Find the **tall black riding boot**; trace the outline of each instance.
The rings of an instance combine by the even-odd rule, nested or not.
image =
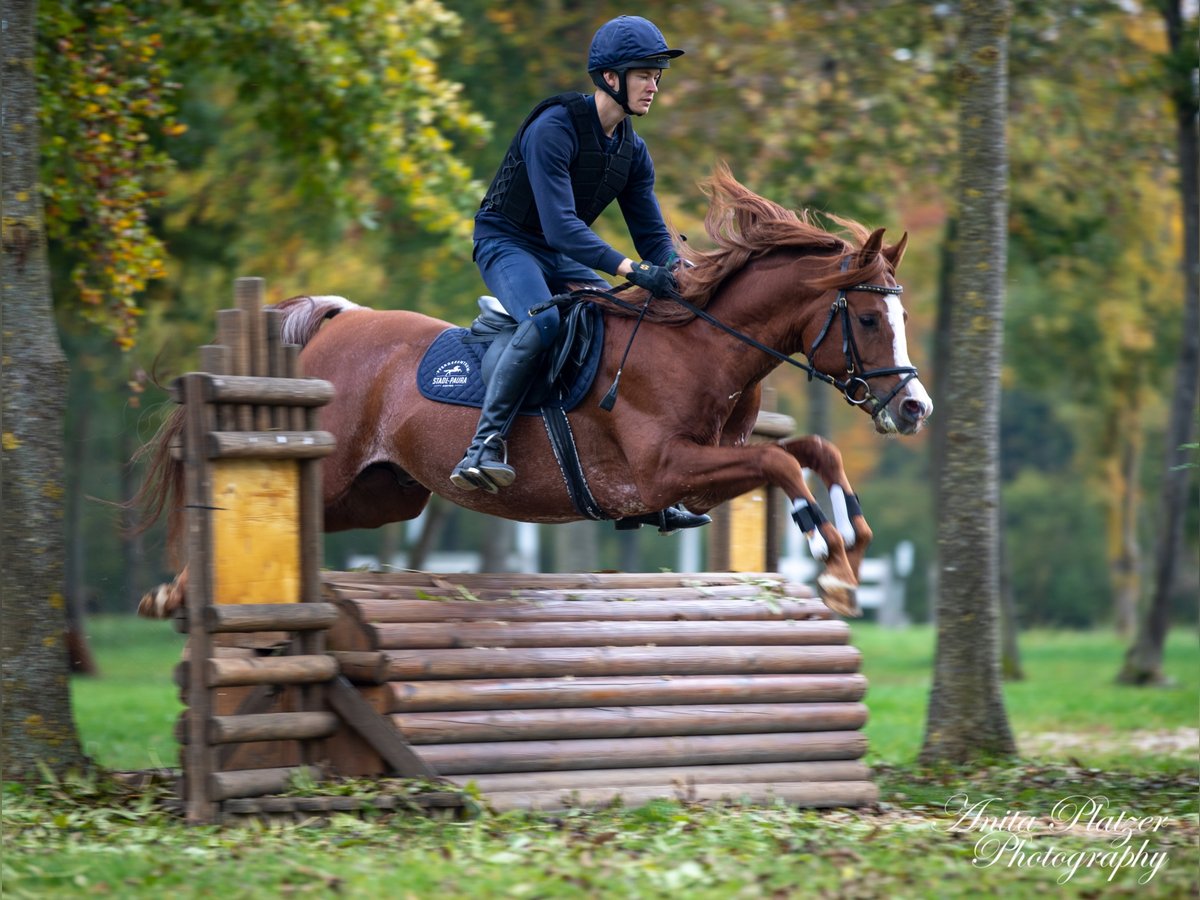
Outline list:
[[[519,325],[509,344],[501,354],[486,389],[477,431],[464,457],[455,467],[449,478],[455,486],[467,491],[482,488],[492,493],[513,483],[517,472],[508,464],[506,438],[537,371],[542,356],[540,339],[535,322],[528,320]]]
[[[691,513],[681,503],[658,512],[645,515],[616,519],[615,528],[620,531],[640,529],[643,524],[657,526],[661,534],[667,535],[672,534],[681,529],[700,527],[711,523],[712,519],[706,514]]]

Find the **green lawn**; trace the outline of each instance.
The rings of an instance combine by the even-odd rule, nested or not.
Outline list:
[[[1175,764],[1200,757],[1200,744],[1193,738],[1189,753],[1144,754],[1137,749],[1147,736],[1200,727],[1200,641],[1194,629],[1176,629],[1169,634],[1165,670],[1172,683],[1170,687],[1138,688],[1114,683],[1126,646],[1109,631],[1034,631],[1020,635],[1020,651],[1025,680],[1004,685],[1005,703],[1021,755],[1042,762],[1079,761],[1086,765],[1111,765],[1126,761],[1134,765]],[[862,623],[853,627],[853,642],[863,653],[863,669],[868,677],[870,759],[895,764],[912,763],[921,747],[932,672],[935,635],[930,625],[890,631]],[[1052,741],[1055,735],[1072,735],[1069,740]]]
[[[88,621],[87,632],[100,669],[98,678],[74,678],[72,692],[75,715],[86,752],[105,767],[120,770],[174,767],[179,764],[173,726],[183,707],[173,680],[174,670],[179,661],[186,637],[175,632],[170,623],[131,617],[97,616]]]
[[[289,825],[187,828],[163,809],[154,790],[134,791],[91,776],[28,790],[6,786],[4,809],[5,854],[0,865],[4,897],[194,897],[269,898],[294,895],[366,898],[591,897],[883,897],[1198,896],[1197,727],[1200,722],[1200,648],[1195,631],[1176,631],[1167,652],[1172,688],[1133,689],[1112,684],[1124,647],[1107,633],[1032,633],[1021,636],[1026,681],[1006,686],[1006,705],[1023,750],[1022,759],[961,770],[921,770],[913,762],[921,742],[933,651],[933,633],[927,626],[894,632],[857,624],[853,634],[870,681],[868,735],[882,803],[878,810],[805,811],[781,807],[655,803],[640,809],[544,815],[482,815],[459,821],[399,815],[383,818],[340,817],[320,828]],[[74,682],[77,721],[88,751],[105,767],[124,769],[174,765],[176,754],[170,734],[180,706],[170,678],[182,641],[165,623],[100,618],[89,625],[102,676]],[[1091,803],[1108,816],[1136,817],[1141,824],[1116,831],[1064,827],[1063,802]],[[965,798],[992,803],[990,814],[1014,813],[1037,825],[1011,825],[994,832],[953,824]],[[1188,738],[1181,749],[1147,740],[1165,735]]]

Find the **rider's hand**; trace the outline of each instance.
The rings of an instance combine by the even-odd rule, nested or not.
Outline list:
[[[643,261],[633,265],[631,270],[627,277],[628,281],[647,290],[652,296],[667,297],[678,296],[678,286],[674,275],[667,267],[655,265],[647,261]]]

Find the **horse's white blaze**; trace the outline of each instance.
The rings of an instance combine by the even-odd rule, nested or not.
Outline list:
[[[888,321],[893,333],[893,365],[897,367],[911,367],[912,363],[908,354],[905,324],[903,307],[899,295],[889,294],[884,297]],[[922,403],[927,411],[932,411],[932,400],[918,378],[913,378],[907,385],[905,389],[909,397]]]
[[[853,548],[856,542],[856,536],[849,515],[845,494],[841,485],[835,484],[828,488],[836,527],[843,539],[847,548]]]

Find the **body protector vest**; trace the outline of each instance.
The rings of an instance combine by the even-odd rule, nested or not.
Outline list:
[[[576,214],[589,227],[625,187],[632,167],[633,147],[629,135],[630,126],[627,119],[621,122],[618,132],[620,139],[616,153],[606,153],[593,127],[593,114],[584,94],[572,92],[558,95],[543,101],[532,111],[519,128],[481,204],[481,209],[498,212],[527,231],[541,235],[542,228],[527,170],[520,148],[521,139],[532,122],[551,106],[562,105],[566,107],[577,136],[579,149],[570,169]]]

